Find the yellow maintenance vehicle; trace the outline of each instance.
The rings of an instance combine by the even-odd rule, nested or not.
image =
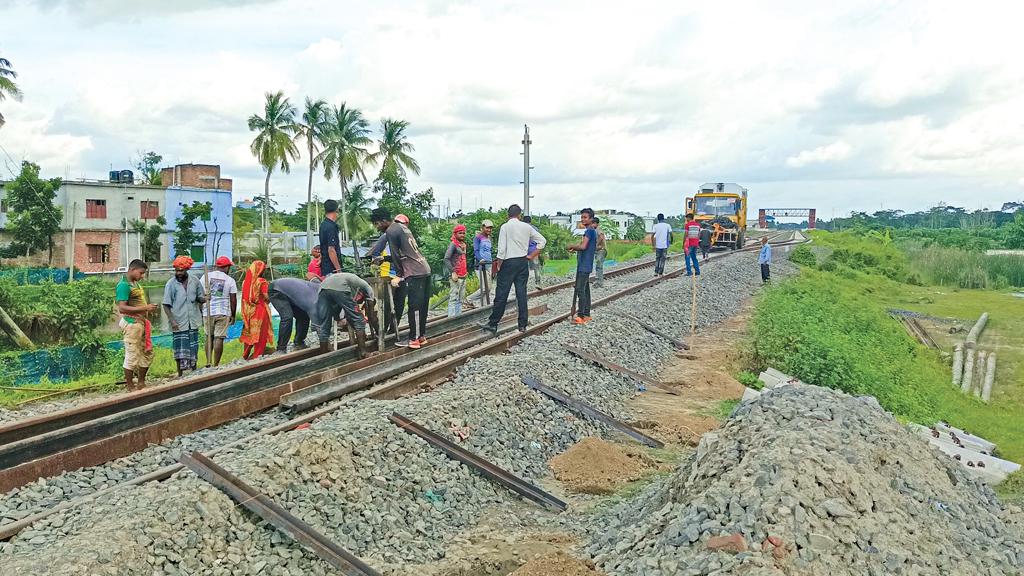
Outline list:
[[[748,189],[734,183],[704,183],[694,196],[686,198],[686,214],[692,214],[696,222],[703,228],[712,229],[712,246],[726,246],[733,249],[742,248],[745,243],[747,202]]]

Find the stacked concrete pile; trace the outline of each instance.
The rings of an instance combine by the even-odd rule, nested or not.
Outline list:
[[[869,575],[918,574],[1011,575],[1024,570],[1024,517],[1019,508],[1004,508],[987,486],[973,479],[952,460],[929,449],[926,443],[882,410],[872,398],[854,398],[837,391],[794,384],[769,391],[756,400],[741,405],[722,429],[704,436],[696,454],[668,478],[649,488],[643,495],[603,517],[588,550],[600,567],[612,575],[792,574]]]

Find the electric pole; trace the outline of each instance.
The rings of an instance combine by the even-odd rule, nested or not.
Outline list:
[[[521,182],[524,186],[524,198],[523,211],[525,215],[530,215],[530,169],[533,169],[530,165],[530,156],[529,151],[531,143],[528,125],[524,125],[524,136],[522,141],[523,147],[523,152],[521,153],[524,157],[524,180]]]

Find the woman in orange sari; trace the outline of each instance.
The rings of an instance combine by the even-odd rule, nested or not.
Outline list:
[[[243,358],[247,360],[262,356],[268,345],[272,346],[272,328],[269,305],[269,284],[262,276],[267,264],[257,259],[250,266],[246,273],[242,286],[241,311],[243,322],[243,329],[239,339],[243,344]]]

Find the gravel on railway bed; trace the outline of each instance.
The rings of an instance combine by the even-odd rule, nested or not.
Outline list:
[[[310,428],[258,439],[247,446],[218,454],[217,461],[343,546],[386,573],[403,574],[401,567],[441,559],[448,545],[483,516],[520,511],[526,518],[546,515],[391,424],[385,416],[396,411],[451,439],[453,430],[468,429],[470,435],[461,445],[535,483],[548,476],[547,461],[584,437],[601,434],[604,428],[577,416],[527,388],[519,380],[526,373],[625,420],[631,419],[624,403],[637,392],[633,382],[565,353],[562,343],[573,343],[632,369],[652,374],[674,351],[670,345],[624,319],[603,312],[619,310],[649,320],[670,333],[682,338],[687,333],[692,292],[687,278],[675,278],[595,310],[593,322],[582,327],[561,322],[542,334],[529,337],[505,354],[474,359],[458,370],[453,381],[427,394],[391,401],[358,401],[318,420]],[[131,574],[141,572],[175,574],[328,574],[326,564],[237,507],[223,494],[184,471],[169,480],[116,491],[84,506],[59,512],[0,545],[0,561],[18,574]],[[755,253],[742,253],[713,262],[704,269],[697,305],[699,326],[713,325],[729,317],[760,284]],[[30,494],[47,490],[70,492],[61,484],[107,474],[110,464],[34,483],[0,498],[0,518],[9,510],[36,509],[41,501]],[[594,290],[594,299],[650,276],[649,270],[606,280],[604,288]],[[531,304],[546,302],[562,311],[568,308],[567,291],[532,299]],[[780,277],[793,271],[784,260],[772,271]],[[239,437],[235,430],[221,444]]]

